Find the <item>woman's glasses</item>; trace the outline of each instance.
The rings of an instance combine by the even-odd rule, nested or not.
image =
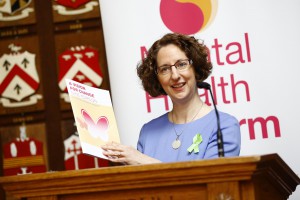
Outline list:
[[[192,63],[192,60],[186,59],[182,60],[178,60],[174,65],[164,65],[156,68],[156,73],[159,75],[167,75],[171,73],[172,71],[172,67],[174,66],[177,70],[178,71],[184,71],[188,69]]]

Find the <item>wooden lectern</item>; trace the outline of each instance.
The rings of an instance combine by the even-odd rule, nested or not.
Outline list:
[[[109,200],[185,200],[193,199],[204,200],[278,200],[287,199],[300,183],[300,179],[280,157],[276,154],[269,155],[233,157],[229,158],[222,158],[207,160],[143,165],[129,166],[118,166],[95,169],[72,171],[52,172],[48,173],[13,176],[0,178],[0,183],[6,194],[8,199],[49,200],[90,200],[94,199]]]

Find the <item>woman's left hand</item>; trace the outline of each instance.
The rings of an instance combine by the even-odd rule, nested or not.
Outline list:
[[[142,164],[159,163],[160,161],[151,157],[148,156],[142,153],[130,146],[120,144],[115,142],[111,142],[101,146],[103,150],[103,155],[107,156],[108,160],[112,162],[122,163],[130,165]]]

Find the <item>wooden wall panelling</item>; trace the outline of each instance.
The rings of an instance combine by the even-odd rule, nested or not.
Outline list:
[[[41,63],[38,37],[34,35],[27,35],[19,37],[8,37],[1,40],[0,56],[1,67],[0,71],[3,73],[9,72],[0,83],[3,90],[0,96],[1,101],[0,106],[0,117],[5,119],[1,120],[0,125],[4,123],[6,124],[14,122],[16,117],[21,117],[21,113],[38,112],[44,110],[43,86],[41,83],[42,79],[41,72]],[[16,80],[16,85],[11,85],[15,82],[10,82],[23,72],[27,72],[22,76],[22,80]],[[27,84],[31,85],[33,87],[37,87],[35,91],[31,88],[27,88]],[[40,117],[32,115],[31,122],[36,118],[40,119]],[[5,92],[9,92],[8,96],[4,94],[5,90],[10,87],[12,88]],[[7,120],[7,115],[11,115],[15,115],[9,120]],[[4,85],[5,80],[10,83],[8,85]],[[6,79],[12,75],[13,75],[12,80]],[[13,69],[17,72],[12,73]],[[37,73],[37,76],[31,75]],[[18,70],[20,67],[21,71]],[[21,62],[16,60],[21,60]],[[37,79],[32,81],[32,79]],[[23,81],[27,82],[23,83]]]
[[[28,0],[27,2],[25,1],[17,6],[15,6],[11,5],[7,6],[3,4],[11,4],[14,2],[12,1],[1,1],[0,14],[0,27],[9,27],[22,25],[27,24],[34,24],[36,21],[35,4],[35,0]]]
[[[96,28],[92,28],[83,30],[62,31],[58,33],[56,33],[55,38],[57,61],[57,66],[58,66],[57,70],[59,74],[63,64],[59,62],[59,57],[67,51],[68,51],[72,48],[77,49],[85,48],[89,48],[93,49],[98,52],[98,56],[97,61],[99,63],[94,63],[94,65],[99,65],[96,67],[100,67],[101,74],[102,78],[102,82],[100,88],[109,90],[110,88],[109,84],[109,80],[105,50],[103,35],[102,29]],[[67,110],[71,111],[70,103],[66,102],[65,100],[61,98],[60,103],[62,110]],[[67,27],[73,26],[69,24],[65,24],[66,28]],[[81,27],[85,27],[84,23]],[[73,116],[68,116],[73,119]],[[84,71],[83,69],[83,73],[85,73]]]
[[[52,1],[36,1],[35,7],[37,18],[37,27],[39,39],[39,47],[41,52],[43,85],[44,89],[44,98],[46,107],[44,112],[45,116],[45,120],[47,136],[48,158],[49,166],[49,170],[53,171],[64,170],[64,150],[60,124],[61,120],[60,106],[59,101],[59,91],[57,85],[56,60],[54,36],[53,34],[54,30],[52,14]]]
[[[1,56],[5,53],[9,53],[8,47],[11,42],[17,42],[22,45],[23,50],[25,49],[37,54],[35,59],[38,72],[40,77],[40,63],[38,47],[37,42],[37,37],[35,37],[36,31],[36,17],[34,7],[34,0],[29,0],[28,2],[17,7],[12,8],[11,4],[10,6],[5,6],[12,3],[12,1],[1,1],[0,14],[0,41],[1,39],[0,48]],[[5,126],[9,126],[19,124],[24,121],[28,122],[39,121],[44,121],[43,111],[44,103],[40,101],[35,105],[17,108],[13,108],[3,107],[3,104],[0,105],[0,125],[1,129],[5,128]],[[3,140],[5,143],[5,135],[2,141],[2,131],[0,131],[0,150],[1,154],[0,169],[0,175],[3,175],[3,159],[2,148]],[[5,199],[5,196],[2,190],[0,192],[0,199]],[[37,93],[41,94],[42,88],[39,86]],[[25,115],[24,112],[30,112],[30,115]],[[34,112],[35,108],[41,112]],[[25,40],[23,44],[23,39]]]
[[[22,48],[36,53],[36,63],[40,84],[36,93],[42,95],[42,99],[34,106],[25,106],[17,108],[5,108],[0,106],[0,129],[14,126],[18,127],[23,122],[29,124],[44,123],[45,141],[47,147],[48,161],[47,159],[48,169],[53,171],[64,170],[64,152],[63,139],[67,136],[63,135],[62,120],[73,120],[70,104],[62,103],[59,96],[60,92],[58,85],[58,77],[59,69],[57,59],[59,54],[71,46],[84,45],[97,49],[99,53],[98,60],[104,78],[99,88],[106,89],[110,89],[105,50],[104,39],[99,10],[99,5],[97,0],[90,0],[85,4],[79,5],[78,9],[87,9],[86,4],[90,3],[92,9],[88,12],[75,15],[62,15],[52,8],[60,1],[41,1],[29,0],[27,4],[21,9],[16,10],[13,15],[22,14],[26,8],[29,15],[25,18],[12,21],[0,21],[0,35],[1,41],[0,48],[1,54],[9,52],[8,45],[16,41]],[[1,18],[12,15],[0,9]],[[68,11],[72,11],[72,8],[67,8]]]
[[[66,78],[63,74],[71,68],[79,67],[80,75],[73,77],[68,77],[67,78],[100,88],[109,90],[110,89],[108,72],[104,41],[103,30],[102,30],[100,17],[96,18],[84,19],[73,18],[74,20],[55,23],[55,41],[57,61],[58,85],[61,85],[60,81]],[[82,154],[77,145],[79,145],[78,137],[73,133],[76,132],[75,122],[70,103],[64,98],[67,94],[65,90],[67,88],[60,86],[61,95],[60,103],[63,121],[61,125],[62,129],[63,139],[67,144],[71,139],[75,146],[69,145],[65,151],[65,168],[68,170],[75,169],[96,168],[110,165],[108,161],[103,159],[99,159],[91,156]],[[89,80],[88,79],[89,77],[85,69],[75,64],[79,60],[97,73],[101,74],[102,81],[100,85],[95,84]],[[92,56],[88,58],[84,56],[90,53],[95,53],[96,57]],[[75,156],[77,163],[73,166],[74,161],[73,162]],[[79,58],[79,54],[84,58]],[[82,78],[76,78],[80,76]],[[71,133],[70,130],[74,130]]]
[[[17,108],[4,108],[0,102],[0,151],[2,156],[2,145],[11,139],[19,136],[19,127],[24,122],[26,123],[27,131],[30,136],[40,139],[44,144],[44,153],[46,156],[45,162],[49,171],[56,171],[65,170],[64,159],[64,139],[68,137],[74,130],[74,121],[71,109],[70,104],[61,101],[60,96],[61,91],[58,86],[59,69],[58,62],[58,56],[67,49],[73,46],[79,46],[83,45],[94,48],[98,51],[98,60],[103,79],[100,88],[105,89],[110,89],[103,33],[100,14],[99,1],[93,0],[71,1],[77,5],[66,6],[58,12],[57,6],[69,1],[62,0],[49,0],[45,1],[29,0],[15,10],[5,10],[0,7],[0,56],[5,53],[9,53],[8,46],[12,43],[16,43],[16,46],[22,46],[22,50],[26,50],[37,55],[35,58],[40,83],[36,93],[42,95],[42,99],[38,100],[37,104],[29,106],[24,106]],[[27,17],[10,20],[6,17],[25,15],[28,13]],[[0,165],[0,176],[3,171],[3,161],[1,158]],[[0,199],[4,197],[0,190]],[[6,1],[6,3],[11,3],[11,1]],[[66,11],[63,15],[62,10]]]
[[[75,123],[70,103],[62,97],[67,95],[66,88],[59,85],[64,82],[64,78],[72,79],[86,84],[90,84],[95,87],[99,87],[103,89],[110,89],[105,49],[103,32],[101,23],[99,3],[98,0],[69,1],[61,0],[56,1],[52,1],[53,5],[53,14],[56,61],[58,79],[57,83],[62,96],[60,98],[60,105],[62,117],[62,121],[61,125],[62,131],[62,138],[66,143],[71,139],[79,142],[74,133],[76,130]],[[100,74],[102,79],[101,84],[97,85],[83,77],[87,75],[85,69],[80,69],[80,78],[65,76],[65,74],[69,69],[74,67],[74,63],[79,60],[96,72],[96,76]],[[77,156],[76,149],[74,156],[78,157],[79,164],[74,168],[78,169],[93,167],[91,163],[97,162],[94,167],[108,166],[108,162],[100,159],[90,157],[79,152]],[[70,157],[65,163],[65,168],[70,170],[70,162],[73,158]],[[91,61],[87,61],[86,55],[92,52],[96,54],[96,57],[89,57]],[[70,146],[65,149],[66,153],[65,157],[71,156],[67,152],[73,148],[78,149]],[[78,53],[84,58],[78,58]],[[82,163],[86,163],[83,167]],[[67,6],[64,4],[70,4]]]

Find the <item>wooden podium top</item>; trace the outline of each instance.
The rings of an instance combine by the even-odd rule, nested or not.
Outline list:
[[[18,199],[24,198],[45,197],[45,199],[58,199],[59,196],[64,196],[66,200],[68,195],[74,195],[79,195],[99,192],[126,191],[160,188],[177,188],[186,185],[191,188],[194,186],[207,185],[211,183],[225,183],[230,182],[243,183],[247,183],[247,187],[243,186],[242,188],[255,188],[254,184],[270,184],[286,198],[293,192],[300,183],[300,179],[280,157],[276,154],[268,154],[270,155],[246,156],[182,162],[166,163],[142,165],[105,167],[98,169],[92,169],[54,172],[3,177],[0,177],[0,183],[7,194]],[[140,198],[128,198],[126,199],[142,199]],[[46,198],[46,196],[53,196],[50,198]],[[234,198],[238,200],[244,198]],[[240,194],[237,196],[244,196]]]

